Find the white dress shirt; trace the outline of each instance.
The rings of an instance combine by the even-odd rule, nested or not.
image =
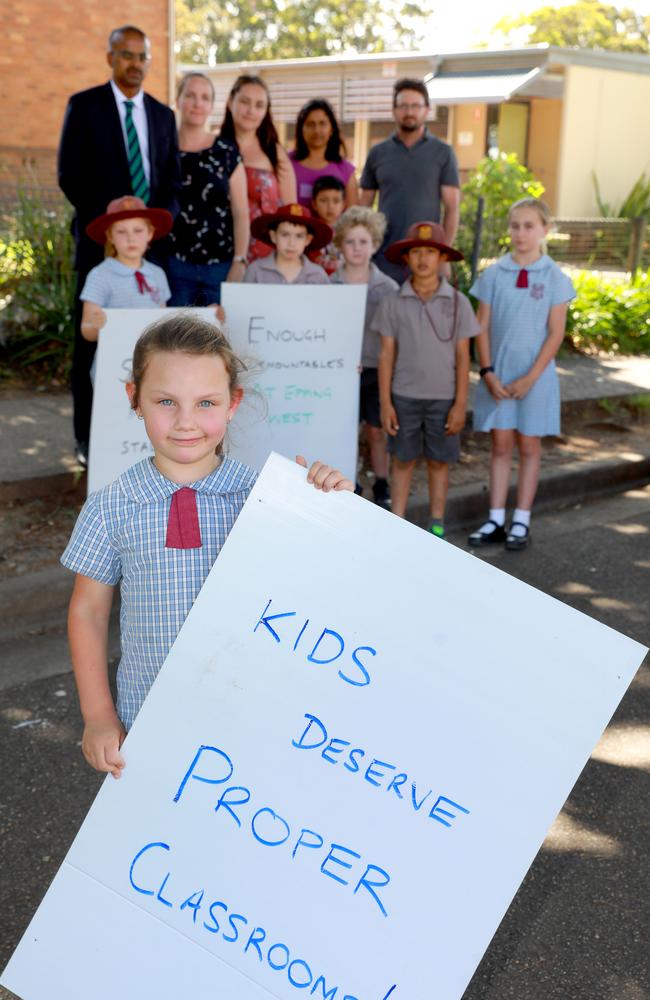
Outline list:
[[[127,98],[111,78],[110,82],[119,112],[125,146],[128,155],[128,145],[126,131],[126,101],[130,99],[133,103],[132,118],[138,137],[142,157],[145,177],[150,184],[150,168],[147,118],[144,106],[144,93],[142,89],[133,98]]]

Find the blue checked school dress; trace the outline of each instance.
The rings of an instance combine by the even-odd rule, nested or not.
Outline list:
[[[490,306],[490,336],[492,364],[500,381],[505,385],[526,374],[534,363],[548,335],[548,323],[551,307],[572,300],[575,294],[572,282],[546,254],[527,268],[527,287],[516,287],[521,267],[509,253],[484,271],[471,288],[470,293]],[[555,435],[560,432],[560,390],[555,364],[552,360],[523,400],[494,400],[483,381],[478,386],[474,402],[474,429],[480,431],[496,429],[515,429],[524,435],[535,436]]]
[[[255,471],[230,458],[225,458],[214,472],[189,486],[196,491],[196,503],[202,545],[195,548],[165,548],[172,497],[180,487],[161,474],[149,458],[131,467],[112,483],[89,496],[81,512],[61,561],[68,569],[108,585],[121,584],[121,656],[117,678],[118,699],[117,711],[126,729],[130,728],[147,694],[257,478]]]

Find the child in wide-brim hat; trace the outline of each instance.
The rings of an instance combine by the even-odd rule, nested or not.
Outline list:
[[[296,203],[281,206],[276,212],[260,216],[251,222],[251,235],[263,242],[274,247],[275,252],[269,256],[256,259],[249,265],[245,277],[246,283],[289,284],[328,284],[328,278],[324,269],[307,258],[306,249],[317,250],[327,245],[332,240],[332,228],[321,220],[314,217],[306,207]]]
[[[105,308],[157,308],[165,306],[171,294],[165,273],[162,268],[146,260],[144,256],[151,242],[168,235],[173,223],[173,216],[164,209],[150,208],[139,198],[128,195],[111,201],[105,212],[85,228],[88,236],[105,247],[106,259],[89,272],[80,296],[83,303],[81,333],[86,340],[97,341],[101,329],[106,323]],[[94,361],[90,379],[94,381]]]
[[[384,255],[389,262],[397,264],[405,264],[404,256],[412,249],[416,247],[431,247],[438,250],[451,262],[459,261],[464,259],[463,254],[456,249],[448,245],[446,241],[446,235],[442,226],[433,222],[426,221],[415,223],[409,227],[406,237],[391,244],[386,248]]]
[[[414,466],[420,458],[425,458],[428,469],[430,513],[428,528],[436,537],[444,537],[444,515],[448,489],[450,464],[457,462],[460,454],[460,430],[464,427],[469,381],[469,339],[479,333],[479,327],[469,300],[449,284],[443,274],[446,261],[462,259],[462,253],[447,244],[443,228],[435,222],[424,221],[412,225],[404,238],[390,245],[385,252],[387,261],[406,264],[411,273],[400,289],[381,300],[372,321],[372,329],[381,335],[378,371],[381,423],[387,434],[391,463],[390,483],[393,512],[404,518]]]

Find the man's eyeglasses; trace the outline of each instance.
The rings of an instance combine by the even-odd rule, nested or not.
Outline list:
[[[150,56],[147,52],[136,53],[126,50],[114,50],[114,55],[126,61],[133,62],[139,62],[144,63],[150,60]]]
[[[399,111],[416,111],[421,110],[426,107],[424,101],[419,103],[401,103],[395,105],[395,109]]]

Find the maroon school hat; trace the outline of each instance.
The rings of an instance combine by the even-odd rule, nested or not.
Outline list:
[[[400,264],[404,263],[403,256],[410,250],[416,247],[429,246],[437,249],[451,261],[463,260],[464,256],[461,252],[447,245],[445,241],[446,237],[442,225],[429,221],[413,223],[409,228],[404,239],[395,242],[389,245],[384,252],[385,257],[390,263]]]
[[[282,221],[300,225],[304,225],[313,237],[308,247],[310,253],[320,249],[328,244],[333,239],[333,232],[330,226],[321,220],[314,217],[308,208],[296,203],[290,203],[279,208],[276,212],[262,215],[253,220],[251,224],[251,235],[269,245],[273,246],[269,233],[271,228],[276,228]]]
[[[86,228],[87,235],[94,240],[102,245],[106,243],[106,232],[108,228],[118,221],[131,218],[145,218],[150,222],[154,229],[153,239],[160,239],[169,233],[173,224],[173,217],[167,210],[155,208],[148,208],[143,200],[130,194],[113,200],[109,204],[105,213],[92,221]]]

